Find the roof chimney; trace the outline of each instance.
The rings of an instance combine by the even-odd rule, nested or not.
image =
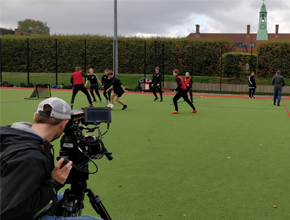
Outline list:
[[[278,35],[279,30],[279,26],[280,25],[276,24],[276,33],[274,34]]]
[[[250,35],[250,25],[247,25],[247,34]]]
[[[196,27],[196,34],[198,34],[199,36],[200,32],[200,25],[197,24]]]

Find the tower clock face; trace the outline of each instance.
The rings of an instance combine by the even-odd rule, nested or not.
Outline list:
[[[260,27],[261,30],[263,30],[267,27],[266,26],[265,24],[261,24]]]

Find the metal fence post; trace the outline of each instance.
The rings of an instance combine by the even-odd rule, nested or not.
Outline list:
[[[30,72],[29,68],[30,70],[29,56],[29,38],[27,38],[27,79],[28,85],[30,83],[29,80],[29,70]]]
[[[165,68],[165,59],[164,54],[165,56],[164,48],[164,44],[162,44],[162,65],[163,69],[162,67],[163,71],[162,77],[163,79],[163,88],[164,86],[164,82]]]
[[[146,41],[144,41],[144,77],[146,77]]]
[[[221,53],[221,60],[220,64],[221,62],[220,67],[221,65],[220,70],[220,91],[222,91],[222,63],[223,65],[222,60],[222,56],[223,54],[222,49],[222,45],[220,49]]]
[[[2,82],[2,38],[0,38],[0,82]]]
[[[55,68],[56,72],[56,85],[58,85],[58,56],[57,49],[58,47],[57,43],[57,39],[55,39],[55,54],[56,64]]]
[[[192,60],[191,65],[191,69],[192,73],[191,73],[193,76],[194,68],[193,70],[194,60],[194,55],[193,57],[194,53],[193,54],[194,50],[193,45],[191,45],[191,62]]]
[[[157,44],[155,40],[154,43],[154,60],[155,64],[154,64],[156,68],[157,64],[157,60],[156,49],[156,44]]]
[[[85,63],[84,61],[85,69],[85,73],[86,71],[87,64],[86,59],[86,38],[84,43],[85,43],[84,47],[85,45]]]
[[[283,73],[283,47],[282,46],[284,45],[281,45],[281,57],[280,55],[281,63],[281,68],[280,66],[281,69],[281,73]]]

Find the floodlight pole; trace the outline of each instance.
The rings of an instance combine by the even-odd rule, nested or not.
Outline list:
[[[118,77],[118,46],[117,29],[117,0],[114,0],[114,32],[113,49],[113,71],[115,76]]]

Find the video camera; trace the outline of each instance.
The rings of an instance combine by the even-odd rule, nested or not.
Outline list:
[[[102,136],[106,134],[109,129],[109,126],[111,122],[111,109],[108,107],[92,107],[88,108],[84,108],[81,110],[74,110],[70,120],[67,124],[65,128],[64,133],[60,141],[61,145],[59,154],[60,156],[58,159],[62,157],[65,159],[65,163],[71,160],[73,163],[73,167],[67,179],[66,183],[71,184],[81,182],[88,180],[89,174],[93,174],[97,172],[98,168],[92,159],[101,159],[105,155],[109,161],[113,159],[113,158],[110,152],[107,151],[102,140]],[[88,135],[83,135],[83,130],[86,130],[88,132],[93,132],[98,128],[98,136]],[[90,173],[88,167],[88,162],[90,162],[92,161],[96,168],[96,170]],[[100,130],[100,123],[107,123],[107,130],[102,134]],[[88,127],[88,125],[93,125],[93,127]],[[83,126],[79,125],[82,124]]]

